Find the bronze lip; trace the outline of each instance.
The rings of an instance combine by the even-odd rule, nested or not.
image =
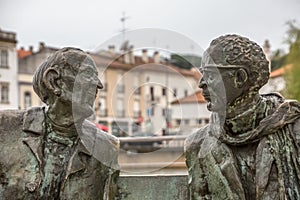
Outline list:
[[[202,94],[206,101],[210,101],[211,99],[210,95],[208,94]]]

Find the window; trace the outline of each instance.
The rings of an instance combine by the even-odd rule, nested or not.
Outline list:
[[[138,95],[141,94],[141,89],[139,85],[139,77],[138,79],[139,75],[140,74],[135,74],[133,81],[134,89],[134,94]]]
[[[123,85],[117,85],[117,92],[123,94],[125,90],[125,86]]]
[[[1,83],[0,84],[1,91],[0,89],[1,96],[1,103],[9,103],[9,83],[6,83],[3,82]]]
[[[209,119],[205,119],[205,124],[208,124],[209,123]]]
[[[141,116],[140,110],[140,106],[139,101],[135,100],[134,103],[133,107],[134,111],[134,118],[136,118],[140,116]]]
[[[151,85],[150,90],[151,101],[154,101],[154,86],[153,88]]]
[[[32,105],[31,102],[31,93],[27,91],[26,93],[25,91],[24,98],[24,104],[25,108],[27,108],[31,106]]]
[[[180,125],[181,123],[181,119],[177,119],[176,122],[177,125]]]
[[[171,109],[165,108],[163,108],[162,111],[162,116],[165,116],[169,119],[171,115]]]
[[[187,95],[188,97],[188,92],[185,88],[184,93],[185,98]]]
[[[100,97],[99,104],[100,116],[103,117],[107,116],[106,101],[105,97]]]
[[[173,91],[173,96],[176,97],[177,95],[177,89],[175,87]]]
[[[124,107],[123,104],[123,100],[121,99],[117,99],[117,117],[124,117],[125,115]]]
[[[0,54],[1,52],[0,63],[0,67],[4,67],[7,68],[8,66],[8,51],[6,50],[1,50]]]
[[[185,119],[184,121],[185,125],[189,125],[189,119]]]
[[[118,79],[117,92],[123,94],[125,91],[125,86],[123,80],[124,82],[123,77],[123,73],[121,70],[118,74]]]
[[[162,89],[162,95],[165,96],[166,96],[166,88],[164,86]]]
[[[202,124],[202,119],[198,119],[198,124]]]
[[[155,107],[153,105],[151,108],[151,115],[154,116],[155,112],[154,114],[155,110]]]
[[[147,108],[147,114],[148,118],[150,116],[152,116],[152,108]]]

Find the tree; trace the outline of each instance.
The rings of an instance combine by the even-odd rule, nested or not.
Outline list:
[[[300,73],[300,28],[297,26],[295,21],[290,21],[286,24],[290,27],[289,28],[287,32],[287,37],[286,42],[290,45],[289,52],[286,57],[285,62],[286,66],[288,64],[292,64],[292,67],[287,72],[285,75],[286,84],[286,88],[285,93],[286,97],[300,101],[300,79],[299,81]]]
[[[271,59],[271,71],[273,71],[281,67],[285,64],[286,57],[287,55],[281,50],[279,49],[277,50],[272,54]]]
[[[191,69],[193,67],[200,67],[201,63],[201,57],[199,56],[188,54],[183,55],[175,54],[171,54],[171,58],[170,63],[180,68],[187,69]]]

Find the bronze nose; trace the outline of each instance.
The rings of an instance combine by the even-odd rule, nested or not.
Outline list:
[[[99,89],[103,89],[103,85],[101,81],[98,79],[97,89],[98,88]]]

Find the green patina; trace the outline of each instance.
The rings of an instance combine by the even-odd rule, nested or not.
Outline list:
[[[0,111],[0,118],[0,199],[45,199],[50,200],[63,199],[106,199],[114,199],[117,188],[116,184],[119,172],[117,163],[118,151],[118,139],[100,131],[85,119],[91,115],[93,110],[92,106],[98,89],[102,88],[102,84],[98,78],[97,69],[91,57],[80,49],[72,48],[63,48],[52,55],[38,68],[34,76],[33,85],[35,91],[47,107],[41,107],[31,108],[25,111]],[[94,146],[89,143],[99,145]],[[75,84],[74,80],[78,80]]]
[[[187,138],[186,143],[186,161],[189,171],[189,186],[191,199],[232,199],[236,200],[269,199],[300,199],[300,147],[300,104],[295,101],[287,101],[278,94],[271,94],[261,95],[258,91],[268,80],[268,63],[262,50],[256,43],[237,35],[226,35],[213,40],[203,57],[202,69],[203,75],[199,85],[208,101],[208,109],[213,111],[209,125],[201,129]]]

